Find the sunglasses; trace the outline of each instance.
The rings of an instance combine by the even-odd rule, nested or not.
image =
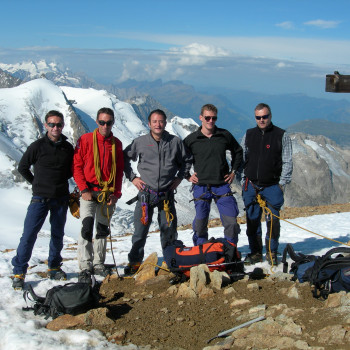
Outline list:
[[[63,127],[63,123],[47,123],[47,125],[51,128],[58,127],[56,128],[61,128]]]
[[[102,126],[106,125],[109,126],[113,125],[113,121],[111,120],[108,121],[98,120],[98,124]]]
[[[268,114],[269,115],[259,116],[255,116],[256,120],[261,120],[261,119],[265,120],[269,118],[270,115]]]
[[[204,119],[208,122],[211,120],[216,121],[217,120],[217,116],[212,116],[214,117],[210,116],[204,116]]]

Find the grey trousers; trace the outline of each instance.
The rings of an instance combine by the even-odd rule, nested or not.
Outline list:
[[[158,196],[150,192],[149,197],[150,203],[154,203],[153,205],[149,205],[148,210],[148,217],[149,221],[147,225],[143,225],[140,220],[142,216],[142,195],[145,193],[141,190],[138,195],[138,199],[134,213],[134,225],[135,231],[132,238],[132,247],[128,255],[128,259],[131,264],[142,262],[144,255],[144,249],[150,225],[151,224],[155,208],[158,208],[158,222],[160,230],[160,236],[162,249],[171,244],[177,239],[177,218],[174,200],[174,194],[171,192],[169,199],[169,205],[170,211],[173,216],[173,220],[169,225],[166,219],[166,214],[164,210],[164,206],[163,199],[157,200]]]
[[[106,251],[107,237],[110,233],[109,226],[109,221],[113,214],[116,205],[110,206],[103,205],[94,200],[92,201],[86,201],[81,198],[80,201],[80,214],[82,226],[81,227],[81,234],[78,241],[78,262],[80,270],[88,270],[93,271],[93,267],[99,265],[104,264],[106,255]],[[93,230],[95,220],[96,232],[95,238],[93,241]],[[108,209],[108,215],[106,214]]]

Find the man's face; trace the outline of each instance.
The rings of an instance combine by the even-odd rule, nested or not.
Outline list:
[[[63,121],[60,117],[56,116],[50,116],[45,123],[45,128],[47,129],[48,135],[49,138],[54,141],[58,141],[62,133],[62,130],[64,126],[64,122]]]
[[[98,130],[101,135],[105,137],[109,137],[111,132],[112,127],[114,123],[114,119],[113,116],[110,115],[105,113],[100,113],[96,122],[98,126]]]
[[[200,115],[200,119],[202,123],[202,128],[204,128],[209,131],[213,131],[215,129],[215,125],[217,118],[217,114],[213,111],[204,110],[203,115]]]
[[[265,106],[263,109],[259,110],[255,110],[255,118],[257,125],[261,130],[265,130],[271,123],[271,116],[268,109]]]
[[[152,135],[159,138],[161,136],[165,129],[166,123],[166,121],[162,115],[155,113],[153,113],[150,118],[149,125],[148,123]]]

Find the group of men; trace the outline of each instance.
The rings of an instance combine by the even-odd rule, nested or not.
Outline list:
[[[24,230],[15,256],[12,260],[14,276],[13,287],[17,289],[22,288],[35,241],[48,213],[50,212],[51,236],[48,263],[48,276],[53,279],[66,279],[66,274],[61,268],[64,230],[69,196],[68,180],[72,175],[81,193],[80,204],[81,232],[78,242],[79,281],[91,282],[92,275],[106,276],[110,272],[105,265],[107,236],[110,232],[110,221],[121,192],[123,172],[138,190],[137,196],[129,202],[136,202],[134,214],[134,231],[125,274],[135,273],[142,263],[147,236],[154,212],[157,207],[162,249],[177,240],[177,218],[174,193],[183,179],[191,181],[196,214],[193,223],[193,244],[199,245],[208,241],[208,221],[212,199],[216,203],[224,229],[224,239],[237,245],[240,229],[237,219],[239,213],[237,203],[230,186],[236,176],[241,178],[243,198],[247,217],[247,234],[251,253],[246,256],[245,263],[254,264],[263,261],[263,251],[261,221],[262,209],[256,200],[258,193],[262,196],[274,215],[279,215],[279,211],[284,202],[283,193],[285,185],[291,181],[292,167],[292,155],[291,140],[285,131],[271,124],[272,113],[269,106],[262,103],[255,107],[256,127],[247,130],[240,145],[230,132],[216,126],[218,111],[214,105],[208,103],[202,107],[199,118],[201,126],[183,140],[165,130],[167,120],[165,112],[159,109],[151,112],[148,118],[149,133],[137,138],[123,150],[121,141],[113,136],[114,114],[110,108],[101,108],[97,113],[97,129],[80,137],[74,150],[63,134],[64,118],[59,111],[50,111],[45,117],[46,135],[30,145],[20,161],[18,169],[24,178],[32,184],[33,194],[24,223]],[[280,230],[279,219],[267,216],[266,257],[270,264],[277,265],[277,253]],[[132,167],[132,162],[137,162],[137,176]],[[231,158],[230,166],[227,160],[227,150]],[[29,169],[34,165],[34,175]],[[97,230],[93,237],[94,225]]]

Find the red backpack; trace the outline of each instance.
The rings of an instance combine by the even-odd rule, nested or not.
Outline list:
[[[236,245],[222,238],[217,239],[212,238],[206,243],[192,247],[185,247],[182,241],[175,241],[174,245],[168,246],[163,250],[165,260],[171,272],[182,273],[189,278],[191,267],[197,266],[201,264],[206,264],[210,271],[219,270],[217,271],[238,272],[243,272],[244,268],[241,258],[241,254],[237,249]]]

